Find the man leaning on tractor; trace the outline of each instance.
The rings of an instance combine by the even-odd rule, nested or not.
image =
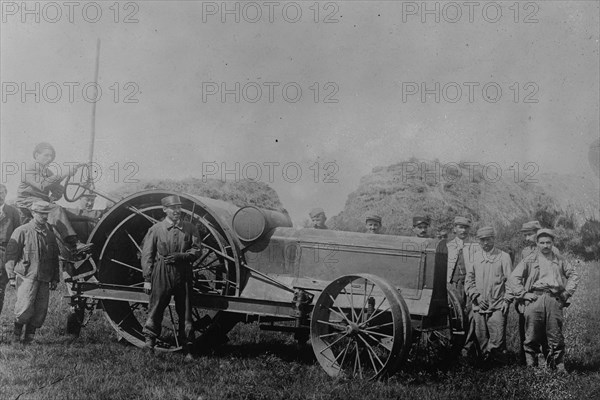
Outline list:
[[[469,241],[469,232],[471,224],[471,220],[465,217],[457,216],[454,220],[454,231],[455,237],[451,240],[447,242],[448,257],[447,268],[447,280],[448,286],[457,296],[468,318],[468,327],[463,352],[463,356],[472,356],[476,354],[477,350],[477,344],[475,332],[475,327],[471,307],[471,302],[467,297],[465,291],[466,265],[466,260],[470,258],[478,245]]]
[[[175,194],[161,199],[161,204],[166,217],[151,227],[144,238],[142,254],[142,265],[144,273],[144,291],[150,294],[148,316],[143,331],[146,338],[146,347],[152,351],[155,347],[156,339],[161,333],[163,314],[173,295],[179,322],[178,332],[180,341],[183,345],[187,360],[193,359],[191,347],[194,339],[193,324],[191,313],[192,269],[192,264],[201,254],[200,244],[201,240],[196,226],[181,219],[181,198]]]

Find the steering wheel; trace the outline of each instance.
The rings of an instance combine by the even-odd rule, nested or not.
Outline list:
[[[90,193],[94,188],[93,180],[91,177],[90,165],[85,165],[75,175],[67,177],[64,185],[65,189],[63,197],[69,202],[74,202],[80,199],[86,192]]]

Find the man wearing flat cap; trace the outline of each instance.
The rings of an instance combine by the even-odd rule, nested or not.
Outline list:
[[[201,241],[197,227],[191,223],[182,220],[181,211],[182,202],[179,196],[171,195],[161,199],[161,205],[166,216],[162,221],[158,222],[149,229],[143,241],[142,262],[144,281],[144,291],[150,294],[147,320],[143,329],[146,340],[146,346],[150,351],[154,349],[156,338],[160,336],[164,311],[169,304],[173,295],[179,323],[178,332],[180,341],[183,345],[187,360],[192,359],[191,348],[194,338],[191,310],[192,274],[192,264],[201,254]]]
[[[479,246],[469,240],[469,232],[471,224],[471,220],[465,217],[457,216],[454,220],[454,226],[453,230],[455,237],[451,240],[447,242],[448,257],[447,268],[447,282],[449,289],[455,293],[459,300],[468,318],[469,326],[466,337],[463,352],[464,356],[470,356],[475,354],[477,350],[475,327],[471,307],[471,302],[467,297],[465,291],[466,266],[465,261],[469,259]]]
[[[492,227],[487,226],[479,229],[476,235],[480,246],[479,250],[466,260],[466,270],[465,287],[466,293],[471,301],[476,335],[484,362],[493,361],[503,361],[501,354],[505,347],[506,338],[505,334],[506,318],[511,300],[510,294],[506,289],[506,283],[512,271],[512,264],[509,254],[495,247],[495,233]]]
[[[540,222],[536,220],[526,222],[522,225],[521,232],[522,233],[525,245],[521,252],[521,256],[519,260],[523,260],[531,254],[537,251],[536,236],[537,232],[542,228]],[[526,364],[524,345],[525,335],[525,319],[523,314],[524,306],[523,302],[518,299],[515,303],[515,309],[517,310],[520,345],[520,354],[519,356],[521,364]],[[553,246],[552,250],[555,255],[560,255],[560,251],[555,247]],[[544,342],[542,345],[543,354],[547,354],[547,347]]]
[[[368,233],[375,234],[379,234],[382,226],[382,219],[379,215],[373,214],[368,214],[365,218],[365,224],[366,232]]]
[[[552,230],[546,229],[539,229],[536,235],[537,251],[533,252],[520,262],[510,276],[510,288],[514,297],[524,302],[525,332],[524,350],[528,367],[535,367],[538,363],[537,354],[547,345],[547,365],[551,368],[555,368],[562,373],[566,373],[564,365],[564,351],[565,345],[562,331],[563,323],[563,308],[569,305],[568,301],[577,288],[579,277],[572,265],[561,256],[556,255],[552,250],[555,236]]]
[[[313,228],[318,229],[328,229],[328,228],[325,224],[326,218],[327,220],[324,210],[321,208],[313,208],[309,213],[313,227]]]
[[[414,217],[413,218],[413,231],[416,236],[420,238],[429,238],[428,230],[430,225],[430,221],[429,218],[420,216],[416,216]]]
[[[57,242],[53,231],[47,223],[49,214],[53,205],[45,201],[35,201],[30,208],[33,217],[31,221],[15,229],[8,244],[6,252],[6,269],[11,287],[16,287],[17,293],[15,307],[14,338],[15,342],[19,342],[25,325],[25,333],[23,341],[26,345],[33,340],[36,330],[42,326],[46,318],[49,300],[49,290],[55,290],[59,281],[59,252]]]

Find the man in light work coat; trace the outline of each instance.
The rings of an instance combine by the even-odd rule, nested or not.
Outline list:
[[[4,265],[5,263],[5,252],[11,236],[15,228],[17,228],[20,224],[20,218],[19,211],[15,208],[4,203],[7,193],[6,185],[0,184],[0,314],[1,314],[3,307],[6,286],[8,282],[8,276]]]
[[[329,228],[325,225],[326,218],[327,220],[324,210],[321,208],[315,208],[310,211],[309,215],[314,229],[323,229],[325,230]]]
[[[173,195],[161,199],[161,204],[166,215],[163,221],[158,222],[150,228],[143,242],[142,259],[142,265],[144,273],[144,289],[146,293],[150,293],[148,316],[143,331],[146,338],[146,347],[153,350],[156,343],[156,339],[161,333],[163,314],[173,295],[175,302],[175,308],[178,315],[179,325],[178,330],[179,338],[183,344],[187,359],[192,359],[191,348],[194,338],[193,326],[191,313],[192,273],[192,264],[201,254],[201,240],[196,226],[181,219],[181,201],[179,196]]]
[[[6,268],[10,285],[17,288],[17,296],[15,307],[14,342],[20,342],[24,324],[26,327],[23,343],[28,344],[33,340],[36,330],[42,326],[46,318],[49,300],[49,290],[55,290],[59,281],[59,251],[54,233],[47,223],[48,215],[52,209],[52,205],[44,201],[37,201],[32,204],[30,209],[32,213],[33,219],[27,223],[15,229],[8,244],[6,254]]]
[[[478,245],[469,241],[469,232],[471,224],[471,220],[465,217],[457,216],[454,220],[454,231],[455,237],[451,240],[447,242],[448,255],[447,276],[448,287],[456,294],[468,319],[468,327],[463,352],[463,356],[474,355],[477,351],[477,343],[475,331],[475,326],[472,314],[471,306],[471,302],[466,295],[464,286],[466,274],[465,260],[469,259],[477,249]]]
[[[527,365],[531,367],[537,366],[537,355],[545,341],[548,347],[546,362],[550,368],[556,368],[559,372],[566,373],[564,365],[564,337],[562,332],[563,320],[563,308],[569,304],[568,300],[574,293],[578,285],[579,277],[572,265],[561,256],[557,256],[553,251],[554,233],[548,229],[540,229],[536,235],[537,251],[533,252],[520,262],[510,276],[510,288],[515,298],[524,300],[525,332],[524,346]]]
[[[477,232],[477,236],[480,246],[480,251],[475,252],[466,263],[466,270],[465,287],[466,293],[472,303],[473,315],[477,340],[479,344],[484,362],[493,360],[501,361],[501,353],[505,348],[505,323],[511,297],[506,288],[506,283],[512,271],[512,264],[509,254],[495,247],[495,233],[493,227],[482,227]]]

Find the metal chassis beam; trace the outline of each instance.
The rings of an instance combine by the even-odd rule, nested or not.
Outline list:
[[[206,309],[244,314],[279,317],[294,319],[298,312],[295,304],[291,298],[289,302],[275,301],[241,297],[196,293],[193,298],[193,306]],[[149,303],[149,296],[145,294],[141,288],[112,284],[107,284],[92,282],[73,282],[73,297],[89,298],[99,300],[125,301],[139,303]]]

